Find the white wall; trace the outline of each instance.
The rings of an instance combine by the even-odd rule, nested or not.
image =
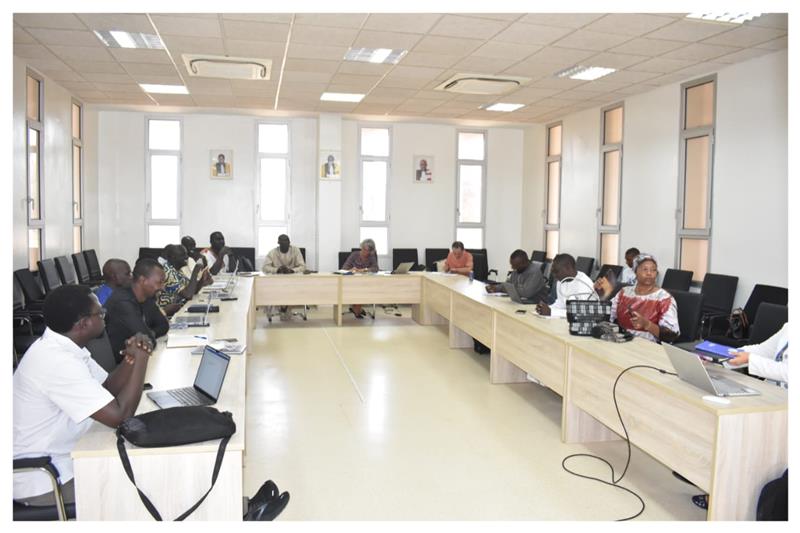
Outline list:
[[[503,280],[510,268],[509,259],[511,253],[522,246],[523,172],[523,131],[519,129],[492,128],[488,130],[487,147],[488,151],[486,221],[486,246],[490,268],[498,271],[497,279]]]
[[[712,200],[712,238],[709,271],[740,276],[735,305],[743,305],[756,282],[788,287],[787,146],[787,53],[782,51],[730,66],[717,72],[716,138]],[[632,245],[656,255],[662,273],[675,264],[679,148],[680,82],[625,99],[620,253]],[[600,110],[599,106],[563,118],[561,251],[595,257],[597,252],[597,221],[599,170]],[[531,188],[544,192],[544,180],[526,166],[526,199],[536,198]],[[536,130],[527,129],[526,146],[541,134]],[[544,138],[537,150],[543,153]]]
[[[523,151],[522,230],[521,234],[522,248],[530,253],[533,250],[544,250],[544,236],[545,180],[545,156],[544,152],[545,140],[545,126],[541,124],[534,124],[524,128]]]

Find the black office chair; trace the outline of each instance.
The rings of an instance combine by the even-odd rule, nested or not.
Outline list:
[[[52,485],[55,498],[55,503],[51,506],[31,506],[15,501],[13,503],[13,521],[43,521],[76,519],[75,503],[65,504],[62,495],[62,487],[59,473],[49,456],[13,460],[13,470],[14,474],[18,473],[40,471],[47,475]]]
[[[579,256],[576,259],[576,267],[577,271],[582,272],[590,277],[594,266],[594,258]]]
[[[50,258],[38,261],[38,271],[46,293],[48,293],[62,285],[61,279],[58,272],[54,259]]]
[[[45,326],[43,314],[40,310],[29,310],[25,308],[24,299],[21,289],[15,278],[13,281],[13,320],[12,324],[13,342],[15,356],[14,363],[14,369],[18,363],[21,357],[39,336],[43,333]]]
[[[301,253],[302,259],[303,257],[304,262],[307,261],[306,256],[306,248],[304,247],[299,247],[299,249]]]
[[[755,320],[757,311],[760,305],[765,302],[784,306],[788,304],[788,289],[781,287],[760,284],[756,284],[753,288],[743,310],[749,324],[753,324]],[[709,337],[720,338],[725,337],[726,339],[735,340],[726,336],[726,333],[730,327],[730,315],[726,316],[718,316],[710,319],[709,330],[710,330]],[[743,337],[749,337],[749,332],[746,328],[743,333]],[[725,344],[722,340],[714,341]]]
[[[63,284],[78,284],[78,279],[71,260],[66,256],[62,256],[54,258],[54,259],[58,273]]]
[[[91,279],[102,279],[102,273],[101,269],[96,253],[94,249],[84,250],[83,252],[84,256],[89,272]]]
[[[621,276],[623,268],[621,265],[603,264],[600,268],[597,273],[597,277],[593,278],[596,280],[598,277],[606,275],[608,271],[612,272],[615,280],[619,280]]]
[[[338,252],[338,268],[341,269],[343,268],[345,262],[352,252],[340,252],[342,251]]]
[[[230,247],[236,257],[243,257],[249,260],[251,266],[256,264],[255,253],[255,247]],[[242,266],[240,266],[240,270],[244,270]]]
[[[702,308],[703,294],[686,291],[674,290],[670,293],[675,300],[677,306],[680,335],[673,343],[687,350],[692,351],[696,342],[699,332],[700,317]]]
[[[86,346],[92,357],[103,369],[110,373],[116,368],[117,364],[107,332],[104,330],[102,335],[89,341]]]
[[[414,264],[411,269],[415,271],[424,270],[425,265],[419,265],[418,254],[418,250],[415,248],[394,248],[392,251],[392,270],[395,270],[401,263],[408,262],[413,262]]]
[[[710,321],[713,317],[730,315],[738,283],[738,277],[719,274],[708,273],[704,276],[701,291],[704,297],[703,302],[703,308],[701,318],[701,337],[705,338]]]
[[[759,306],[755,314],[753,321],[748,329],[749,336],[741,339],[736,339],[723,335],[708,335],[707,340],[720,344],[733,347],[740,347],[763,342],[780,330],[788,320],[788,306],[766,302],[762,302]]]
[[[101,278],[103,277],[95,279],[91,277],[84,255],[80,252],[71,254],[73,264],[77,277],[79,283],[84,285],[95,286],[100,285],[105,281]]]
[[[164,248],[140,247],[137,261],[145,258],[150,259],[156,260],[162,256]]]
[[[489,272],[487,256],[485,254],[476,252],[470,252],[473,257],[473,275],[474,279],[484,282],[488,281]]]
[[[693,271],[668,268],[665,272],[661,287],[671,293],[673,290],[682,291],[689,291],[693,275]]]
[[[536,261],[541,263],[545,263],[546,257],[546,252],[544,251],[537,250],[533,250],[531,254],[531,259],[532,261]]]
[[[539,268],[540,272],[544,273],[545,266],[544,262],[536,261],[537,260],[532,260],[531,263],[534,264],[535,267]]]
[[[450,250],[447,248],[425,248],[425,266],[427,270],[435,272],[437,269],[436,263],[447,258]]]
[[[39,283],[33,273],[28,268],[25,268],[14,271],[14,278],[18,283],[25,299],[25,306],[29,309],[37,309],[41,311],[45,295]]]

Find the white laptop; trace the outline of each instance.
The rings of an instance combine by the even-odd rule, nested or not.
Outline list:
[[[747,396],[760,395],[759,391],[752,389],[724,376],[727,371],[723,369],[708,368],[694,352],[689,352],[671,345],[663,344],[667,354],[680,379],[716,396],[726,397],[731,396]]]
[[[390,273],[394,274],[404,274],[408,273],[415,263],[413,262],[404,262],[399,264],[395,270]]]
[[[197,314],[191,314],[176,316],[172,318],[172,324],[182,324],[188,327],[205,327],[209,326],[208,317],[211,307],[211,298],[209,297],[205,313],[201,315]]]
[[[146,396],[162,409],[179,406],[212,405],[217,402],[230,360],[230,356],[208,345],[204,349],[200,364],[192,387],[148,392]]]

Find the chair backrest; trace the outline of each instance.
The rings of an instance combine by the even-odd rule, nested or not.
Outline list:
[[[306,260],[306,248],[304,247],[299,247],[300,252],[302,257],[303,257],[304,263]]]
[[[248,259],[251,265],[255,265],[256,262],[255,257],[255,247],[230,247],[235,255],[239,257],[243,257]]]
[[[543,274],[544,278],[547,280],[548,284],[554,285],[551,273],[552,267],[552,259],[545,259],[544,263]]]
[[[54,259],[61,280],[63,284],[77,284],[78,282],[77,276],[71,261],[67,256],[61,256]]]
[[[86,263],[91,277],[97,279],[102,278],[102,273],[96,253],[94,249],[84,250],[83,252]]]
[[[18,282],[24,296],[26,302],[26,306],[29,306],[31,302],[40,302],[44,300],[45,295],[39,283],[29,269],[25,268],[14,271],[14,277]]]
[[[38,268],[39,274],[42,280],[45,291],[47,293],[62,285],[62,284],[54,259],[49,258],[38,261]]]
[[[425,266],[428,271],[436,271],[436,262],[446,259],[449,253],[449,248],[425,248]]]
[[[535,267],[539,268],[542,273],[543,273],[545,268],[545,264],[546,263],[535,260],[532,260],[531,262]]]
[[[607,275],[606,274],[609,270],[614,273],[615,280],[619,280],[623,269],[624,268],[620,265],[603,264],[598,271],[598,277]]]
[[[668,268],[665,273],[662,282],[662,288],[671,292],[674,290],[685,291],[689,291],[693,275],[693,271]]]
[[[755,318],[749,329],[749,333],[748,344],[758,344],[766,340],[780,330],[788,320],[788,307],[784,305],[762,302],[759,306],[755,314]]]
[[[162,256],[164,249],[162,248],[140,247],[137,261],[145,258],[157,260],[158,258]]]
[[[756,284],[753,289],[743,309],[750,323],[754,323],[757,311],[762,303],[765,302],[784,306],[788,304],[788,289],[781,287],[760,284]]]
[[[24,301],[24,297],[21,288],[15,276],[13,279],[13,307],[14,311],[22,310],[25,306]]]
[[[678,314],[678,319],[680,331],[680,335],[675,342],[690,342],[696,340],[699,334],[700,319],[702,310],[703,294],[680,290],[673,290],[671,293],[676,302]]]
[[[343,268],[345,262],[352,252],[343,251],[345,252],[340,251],[338,254],[338,259],[339,269]]]
[[[79,252],[71,254],[72,259],[75,270],[79,283],[85,284],[89,284],[91,282],[91,278],[83,253]]]
[[[480,253],[476,251],[471,251],[473,258],[473,271],[474,279],[481,281],[487,281],[488,277],[488,261],[486,253]]]
[[[536,261],[542,263],[544,263],[546,259],[546,252],[544,251],[537,250],[533,250],[531,254],[531,259],[532,261]]]
[[[703,314],[721,314],[725,315],[730,314],[735,296],[736,290],[738,283],[738,277],[726,275],[707,273],[704,277],[701,289],[701,293],[704,295],[703,304]]]
[[[594,258],[579,256],[576,259],[576,269],[580,272],[582,272],[588,276],[590,276],[594,265]]]
[[[419,264],[418,251],[416,248],[393,248],[392,253],[392,270],[395,270],[399,264],[406,262],[413,262],[412,268],[413,267]]]
[[[102,336],[96,338],[89,341],[86,346],[90,353],[92,358],[105,370],[110,373],[117,366],[110,341],[106,330],[104,330]]]

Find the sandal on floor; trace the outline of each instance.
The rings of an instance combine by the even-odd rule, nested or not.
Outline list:
[[[704,510],[708,510],[708,500],[707,495],[703,494],[699,494],[701,495],[696,495],[691,498],[694,505]]]
[[[272,521],[283,511],[288,504],[290,499],[290,494],[287,492],[283,492],[279,497],[268,502],[263,508],[261,513],[255,517],[255,521]]]

